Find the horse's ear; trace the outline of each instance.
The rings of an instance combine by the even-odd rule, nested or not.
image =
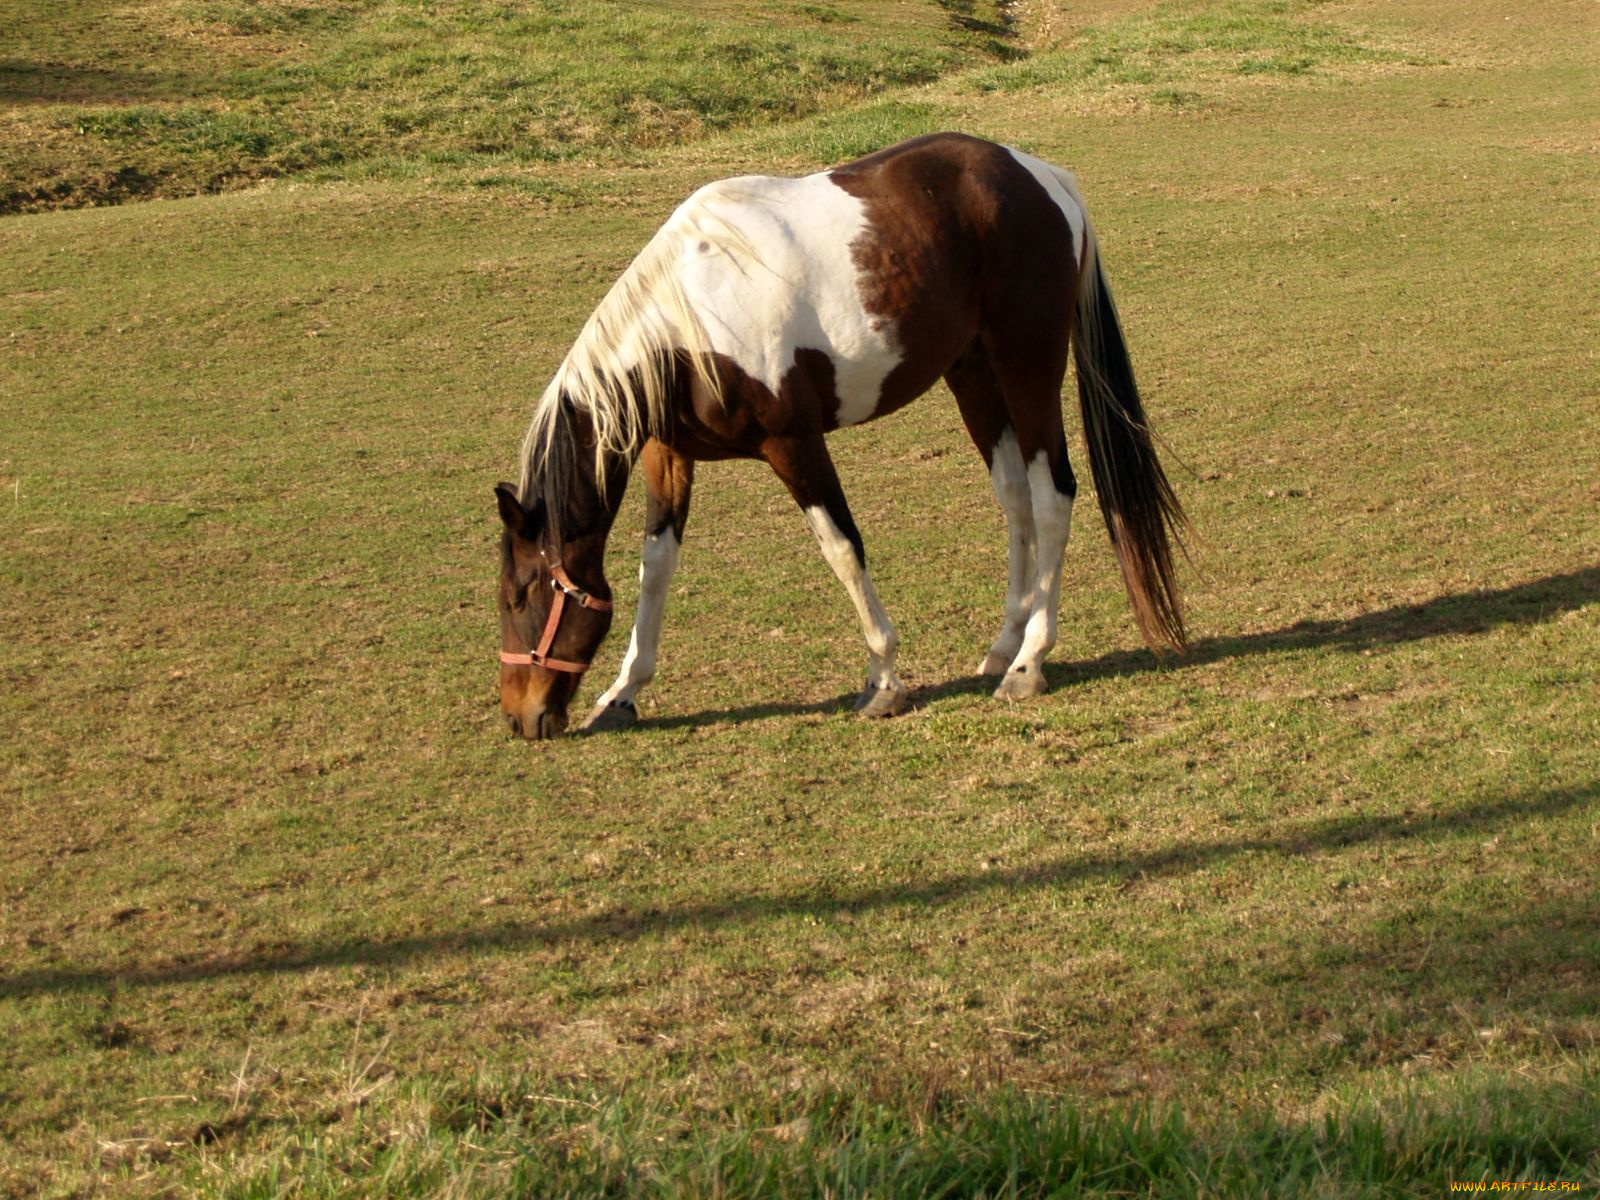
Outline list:
[[[520,533],[525,521],[525,514],[522,509],[513,485],[502,481],[494,488],[497,505],[502,522],[508,530],[514,533]]]
[[[536,538],[543,524],[543,501],[539,501],[530,509],[525,509],[519,500],[516,487],[508,482],[500,482],[494,490],[501,520],[507,529],[515,535],[530,541]]]

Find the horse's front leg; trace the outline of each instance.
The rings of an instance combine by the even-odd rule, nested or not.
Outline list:
[[[802,509],[831,568],[846,589],[856,609],[866,640],[869,658],[867,683],[854,707],[864,717],[885,717],[900,714],[909,706],[909,692],[894,670],[898,638],[867,573],[863,543],[848,508],[837,474],[820,433],[812,436],[770,439],[763,447],[763,455]]]
[[[596,732],[626,728],[638,721],[637,694],[654,677],[667,593],[676,567],[688,515],[694,462],[652,438],[646,444],[639,459],[647,494],[646,532],[641,554],[639,598],[630,643],[615,682],[600,698],[581,729]]]

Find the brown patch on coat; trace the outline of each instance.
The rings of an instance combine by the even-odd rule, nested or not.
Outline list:
[[[875,418],[905,405],[952,371],[978,340],[1029,341],[1034,354],[1055,343],[1060,351],[1044,355],[1037,380],[1019,380],[1013,386],[1061,391],[1078,258],[1065,216],[1032,174],[1003,146],[958,134],[937,134],[908,141],[833,170],[829,178],[865,205],[869,230],[851,248],[863,280],[862,305],[893,330],[904,357],[885,381]],[[1028,458],[1042,449],[1053,454],[1059,441],[1053,428],[1029,429],[1020,396],[1008,405],[1010,421]],[[978,445],[987,459],[993,445]]]

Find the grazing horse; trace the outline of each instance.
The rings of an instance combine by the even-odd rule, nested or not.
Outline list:
[[[824,441],[826,433],[892,413],[945,379],[1009,523],[1009,564],[1003,625],[978,670],[1001,677],[996,696],[1020,700],[1045,691],[1044,662],[1055,641],[1061,568],[1077,486],[1068,458],[1060,396],[1072,345],[1091,473],[1138,625],[1151,646],[1183,648],[1185,637],[1171,548],[1186,520],[1157,459],[1086,210],[1071,174],[1021,152],[961,134],[939,134],[907,141],[843,166],[801,178],[743,177],[708,184],[677,209],[594,310],[536,408],[524,446],[521,481],[496,487],[503,528],[500,588],[502,709],[514,733],[544,739],[565,729],[568,705],[610,625],[612,604],[603,555],[630,471],[640,465],[648,492],[636,622],[619,674],[584,724],[589,729],[621,728],[637,720],[636,694],[654,675],[665,600],[684,534],[696,460],[751,458],[766,461],[796,500],[860,617],[868,649],[867,685],[855,707],[866,716],[893,716],[908,707],[908,692],[895,670],[897,636],[868,575],[863,544]]]

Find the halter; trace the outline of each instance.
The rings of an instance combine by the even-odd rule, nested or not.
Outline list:
[[[555,593],[545,625],[536,648],[529,652],[515,653],[502,649],[498,655],[503,664],[518,666],[539,666],[549,670],[577,674],[585,672],[591,664],[574,662],[552,658],[548,653],[556,637],[567,599],[572,599],[581,607],[600,612],[609,612],[613,606],[611,601],[600,599],[576,586],[558,562],[548,563],[551,576],[551,586]]]

